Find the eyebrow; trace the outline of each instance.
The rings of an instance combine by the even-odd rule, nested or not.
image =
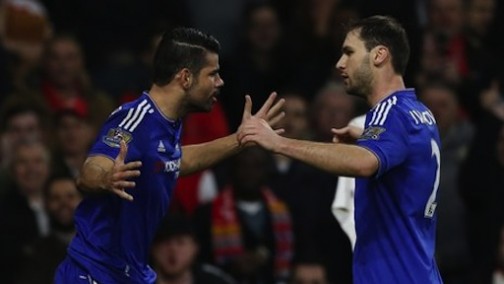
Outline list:
[[[217,68],[213,70],[209,73],[212,74],[216,74],[220,72],[220,68]]]
[[[354,50],[353,49],[347,45],[346,45],[344,46],[343,46],[341,50],[342,50],[342,53],[346,53],[345,54],[350,52]]]

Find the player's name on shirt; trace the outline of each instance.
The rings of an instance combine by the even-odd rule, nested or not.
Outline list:
[[[436,124],[436,121],[433,115],[430,111],[426,111],[410,110],[409,112],[412,117],[417,125],[419,124],[423,124],[432,125]]]

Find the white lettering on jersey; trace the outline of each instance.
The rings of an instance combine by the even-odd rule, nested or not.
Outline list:
[[[434,117],[430,111],[422,111],[422,112],[415,110],[408,111],[412,117],[417,125],[419,124],[423,124],[432,125],[436,124],[436,121]]]
[[[179,171],[181,162],[181,159],[176,159],[178,160],[173,160],[165,162],[164,171],[167,172],[172,172]]]

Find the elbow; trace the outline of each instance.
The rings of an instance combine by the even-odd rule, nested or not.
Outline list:
[[[81,176],[76,179],[76,185],[78,189],[84,192],[87,192],[89,188],[89,182],[83,177]]]
[[[357,162],[354,169],[355,173],[355,176],[362,177],[371,177],[375,175],[378,170],[379,164],[377,158],[373,156],[367,159],[363,159]]]
[[[357,174],[356,175],[360,177],[370,177],[374,176],[377,170],[378,169],[373,167],[367,166],[362,166],[357,170]]]

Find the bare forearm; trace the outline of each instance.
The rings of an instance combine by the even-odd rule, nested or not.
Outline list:
[[[86,161],[83,166],[79,177],[77,180],[77,184],[78,188],[84,192],[89,193],[99,193],[107,191],[107,185],[106,180],[108,173],[107,169],[101,165],[92,162]]]
[[[182,149],[181,175],[187,175],[210,167],[222,160],[238,152],[240,148],[235,134],[234,134],[205,143],[183,146]]]
[[[279,145],[274,150],[279,153],[301,161],[323,170],[337,175],[354,176],[370,176],[374,174],[378,168],[378,160],[370,151],[361,147],[353,145],[329,143],[323,143],[308,141],[290,139],[281,137]]]

